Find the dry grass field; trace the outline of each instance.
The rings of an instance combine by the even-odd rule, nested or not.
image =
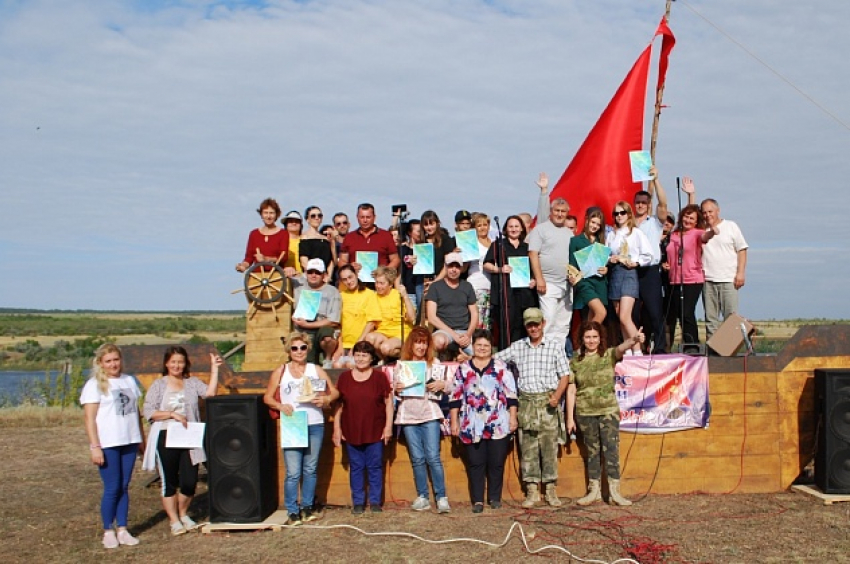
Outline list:
[[[471,542],[431,544],[410,537],[382,535],[386,532],[411,533],[436,542],[465,536],[501,545],[511,525],[520,523],[533,551],[548,545],[562,547],[541,552],[539,556],[567,561],[565,549],[579,561],[610,562],[628,558],[642,563],[665,562],[847,562],[850,549],[850,503],[826,506],[814,498],[794,492],[756,495],[719,495],[647,496],[628,509],[597,505],[582,509],[572,503],[558,510],[522,510],[507,491],[505,508],[473,516],[467,500],[454,499],[451,515],[412,512],[405,501],[387,502],[384,514],[353,517],[347,508],[327,508],[315,527],[273,531],[192,534],[171,538],[156,487],[146,487],[150,475],[137,471],[131,486],[130,530],[142,540],[138,547],[122,547],[108,553],[100,546],[99,500],[101,485],[96,469],[91,466],[79,409],[0,409],[0,430],[4,437],[0,447],[4,478],[0,483],[0,522],[3,534],[0,562],[87,562],[104,558],[135,562],[201,561],[206,562],[455,562],[515,562],[530,557],[517,533],[500,549]],[[190,512],[199,523],[208,516],[208,493],[203,482]],[[377,536],[369,536],[346,527],[353,526]]]

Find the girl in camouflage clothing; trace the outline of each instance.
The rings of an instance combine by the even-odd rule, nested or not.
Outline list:
[[[631,505],[630,501],[620,495],[619,440],[620,410],[614,390],[615,375],[614,366],[622,358],[625,351],[644,341],[642,330],[615,348],[607,348],[605,330],[598,322],[590,321],[583,324],[579,333],[580,348],[570,363],[570,383],[567,400],[567,426],[570,433],[574,432],[577,424],[581,432],[588,453],[586,462],[589,481],[587,495],[576,501],[580,505],[588,505],[601,499],[602,457],[605,461],[611,504]]]

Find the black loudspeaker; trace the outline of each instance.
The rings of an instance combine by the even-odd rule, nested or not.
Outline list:
[[[850,370],[824,369],[815,369],[816,406],[819,414],[818,441],[815,463],[815,481],[821,492],[829,494],[850,494]]]
[[[278,492],[277,426],[270,417],[262,395],[254,394],[217,396],[208,398],[206,403],[207,421],[206,444],[210,506],[210,522],[215,523],[253,523],[262,522],[278,508],[279,499]]]

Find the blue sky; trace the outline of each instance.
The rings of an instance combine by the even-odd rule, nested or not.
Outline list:
[[[131,309],[240,309],[245,298],[229,294],[242,283],[233,266],[242,255],[248,231],[260,223],[254,209],[265,196],[275,196],[286,210],[320,205],[327,216],[369,200],[377,206],[379,222],[389,220],[391,204],[404,202],[417,214],[432,207],[447,221],[460,207],[502,216],[534,209],[536,175],[543,170],[557,180],[652,34],[664,8],[663,0],[536,1],[352,0],[237,2],[98,2],[36,1],[0,3],[0,250],[0,307]],[[850,3],[808,5],[790,0],[691,0],[674,2],[671,25],[678,41],[672,55],[659,140],[658,168],[674,203],[676,176],[693,176],[700,197],[716,197],[724,217],[738,221],[751,246],[741,313],[755,319],[810,317],[850,318],[850,306],[841,298],[850,270],[840,197],[850,173],[847,156],[850,133],[695,15],[689,5],[724,29],[844,121],[850,123],[850,74],[844,53],[850,52]]]

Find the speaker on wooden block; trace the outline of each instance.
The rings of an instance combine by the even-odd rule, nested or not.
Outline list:
[[[707,345],[718,354],[725,357],[735,356],[746,342],[750,341],[755,331],[755,327],[746,318],[734,313],[724,319],[723,323],[707,342]]]
[[[815,369],[816,404],[819,416],[817,453],[815,459],[815,482],[821,491],[828,494],[850,494],[850,369]]]
[[[277,509],[279,500],[278,493],[277,427],[270,417],[262,395],[254,394],[215,396],[207,399],[207,421],[206,444],[210,506],[210,521],[214,523],[252,523],[261,522]]]

